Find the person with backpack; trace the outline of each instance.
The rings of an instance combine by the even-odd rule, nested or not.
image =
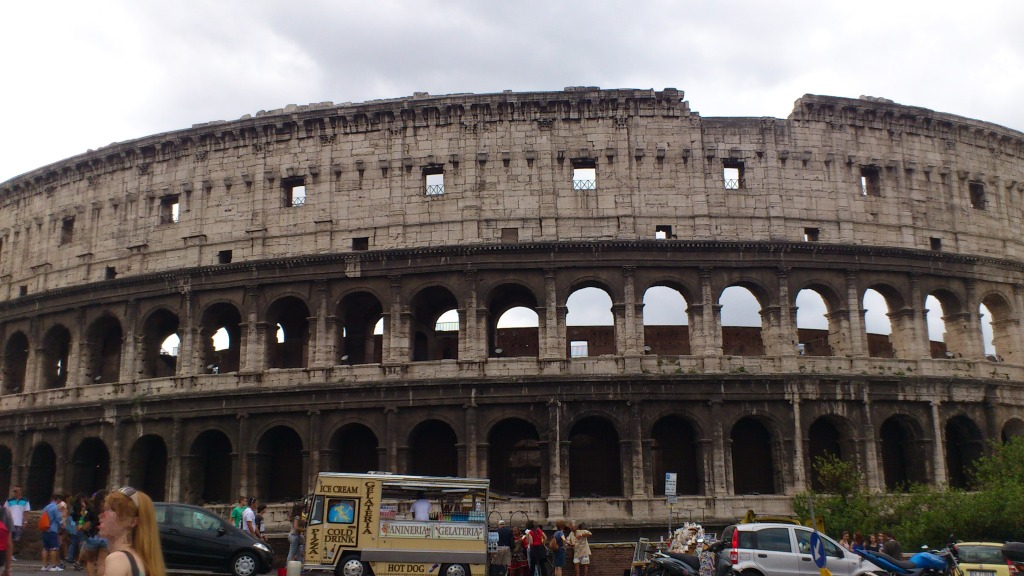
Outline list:
[[[556,530],[552,536],[548,544],[554,569],[554,576],[562,576],[562,571],[566,563],[566,544],[565,540],[566,524],[564,520],[558,520],[556,523]]]
[[[529,549],[528,556],[530,564],[530,572],[531,576],[549,576],[547,559],[548,555],[546,546],[545,535],[540,526],[536,525],[531,521],[528,521],[527,526],[528,531],[526,537],[529,542]]]
[[[0,505],[0,562],[2,562],[2,569],[0,573],[3,576],[10,576],[11,566],[13,559],[13,534],[11,528],[13,525],[13,517],[6,506]]]
[[[38,527],[41,533],[43,566],[42,571],[64,571],[59,558],[60,545],[58,533],[61,520],[59,507],[62,497],[58,494],[53,494],[49,503],[43,509],[39,521]]]

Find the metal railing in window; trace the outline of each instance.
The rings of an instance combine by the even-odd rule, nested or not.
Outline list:
[[[426,196],[439,196],[444,195],[444,187],[443,183],[438,185],[426,185]]]
[[[573,190],[596,190],[596,180],[573,180]]]
[[[178,216],[171,214],[161,214],[159,218],[159,224],[174,224],[178,222]]]
[[[455,332],[459,331],[459,322],[456,321],[452,322],[437,322],[435,326],[435,332]]]
[[[306,196],[296,196],[291,199],[291,207],[297,207],[304,206],[306,202]]]
[[[744,179],[724,179],[724,188],[727,190],[736,190],[744,188]]]

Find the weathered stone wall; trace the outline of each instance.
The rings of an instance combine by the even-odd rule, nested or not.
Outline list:
[[[792,494],[814,483],[813,457],[832,452],[857,464],[874,490],[909,481],[966,483],[965,471],[989,440],[1024,434],[1024,271],[1020,230],[1024,134],[982,122],[876,100],[804,96],[789,118],[700,118],[672,88],[662,91],[574,89],[558,93],[426,96],[356,105],[296,107],[121,143],[27,173],[0,185],[0,412],[0,488],[13,481],[38,494],[129,482],[170,500],[228,502],[242,492],[282,503],[302,494],[317,470],[354,468],[490,476],[498,491],[512,496],[496,509],[542,518],[568,516],[595,526],[657,524],[665,517],[664,472],[680,472],[680,507],[696,517],[729,521],[747,511],[785,513]],[[584,287],[598,287],[611,298],[612,327],[567,326],[567,299]],[[656,285],[675,288],[685,301],[688,326],[643,326],[644,293]],[[761,328],[722,326],[720,296],[730,285],[748,288],[760,306]],[[828,330],[796,329],[796,298],[801,289],[819,293],[827,307]],[[867,334],[862,296],[870,288],[885,296],[892,335]],[[535,311],[538,327],[499,331],[496,319],[513,306]],[[928,342],[926,297],[938,298],[946,325],[945,343]],[[993,317],[996,353],[987,359],[980,329],[982,303]],[[594,167],[597,184],[573,185],[574,167]],[[181,339],[177,355],[160,354],[160,343],[172,333]],[[458,331],[435,326],[448,309],[458,312]],[[588,340],[589,357],[571,358],[570,342]],[[220,329],[230,334],[230,347],[215,351],[212,336]],[[444,192],[425,186],[443,172]]]

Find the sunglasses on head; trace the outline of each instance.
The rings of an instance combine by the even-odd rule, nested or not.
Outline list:
[[[139,503],[137,492],[134,488],[127,486],[119,489],[118,492],[126,496],[131,499],[134,504],[138,507]]]

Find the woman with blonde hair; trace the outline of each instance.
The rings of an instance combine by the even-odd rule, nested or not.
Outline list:
[[[104,509],[100,517],[99,534],[107,539],[110,553],[106,556],[104,576],[166,576],[166,570],[160,545],[154,506],[150,498],[145,494],[130,487],[124,487],[109,494],[104,503]]]

